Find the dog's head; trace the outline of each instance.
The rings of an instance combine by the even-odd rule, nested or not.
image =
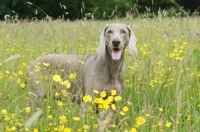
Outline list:
[[[100,38],[100,44],[97,50],[98,53],[102,53],[106,51],[106,45],[107,47],[108,51],[112,58],[112,59],[116,61],[121,59],[121,56],[124,54],[125,48],[128,44],[129,46],[129,52],[131,55],[135,55],[137,53],[136,44],[137,39],[136,38],[133,32],[130,28],[130,27],[124,24],[108,24],[110,25],[106,25],[105,29],[102,32]]]

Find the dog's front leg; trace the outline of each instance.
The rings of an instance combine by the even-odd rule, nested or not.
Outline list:
[[[81,104],[81,116],[84,118],[86,115],[87,109],[86,111],[86,106],[85,102],[81,102],[80,106]]]
[[[100,111],[100,118],[97,119],[98,125],[98,127],[97,132],[105,132],[103,131],[108,130],[108,132],[111,127],[112,129],[112,125],[114,116],[114,112],[111,108],[106,110]]]

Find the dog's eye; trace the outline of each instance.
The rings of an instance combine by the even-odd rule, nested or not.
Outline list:
[[[113,32],[114,31],[110,30],[109,29],[108,34],[112,34]]]
[[[122,34],[126,34],[126,31],[122,30],[121,31]]]

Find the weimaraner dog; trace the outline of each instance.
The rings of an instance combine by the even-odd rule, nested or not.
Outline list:
[[[130,27],[124,24],[108,24],[102,32],[100,38],[100,44],[97,50],[96,54],[81,56],[83,55],[72,55],[54,54],[50,54],[40,58],[32,62],[28,70],[27,74],[30,79],[31,77],[30,86],[30,91],[36,95],[34,100],[34,104],[38,107],[42,102],[45,96],[46,89],[49,85],[44,79],[41,75],[50,75],[52,71],[53,71],[60,75],[63,80],[67,80],[70,73],[76,73],[77,77],[76,79],[76,83],[71,85],[70,92],[72,95],[76,95],[82,88],[83,95],[89,95],[94,96],[93,90],[102,91],[107,91],[108,96],[112,90],[116,90],[118,95],[121,95],[123,91],[125,86],[124,72],[124,55],[126,46],[128,45],[130,55],[134,55],[137,53],[136,44],[137,40],[133,32]],[[112,120],[113,116],[112,110],[108,110],[106,111],[100,112],[100,115],[107,120]],[[36,72],[37,65],[44,63],[50,63],[49,67],[41,67],[40,72]],[[99,131],[103,131],[103,127],[99,127]],[[80,65],[80,60],[85,63]],[[39,80],[39,84],[35,84],[37,80]],[[79,97],[78,99],[79,103],[81,100]],[[100,119],[98,122],[101,123]]]

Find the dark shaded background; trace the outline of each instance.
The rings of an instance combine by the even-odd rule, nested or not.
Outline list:
[[[200,12],[200,0],[111,0],[74,0],[0,0],[0,19],[3,20],[5,15],[9,15],[19,19],[30,19],[35,18],[40,19],[44,18],[47,14],[55,19],[60,17],[72,20],[86,18],[84,17],[91,18],[91,14],[86,13],[93,13],[93,17],[96,19],[108,19],[114,17],[125,17],[126,12],[132,12],[132,15],[138,15],[138,13],[143,13],[147,11],[146,6],[152,12],[157,13],[159,9],[174,10],[178,12],[181,7],[185,7],[183,9],[191,15],[195,11]],[[26,3],[28,2],[32,2],[35,6]],[[44,12],[38,9],[36,6],[42,9]]]

